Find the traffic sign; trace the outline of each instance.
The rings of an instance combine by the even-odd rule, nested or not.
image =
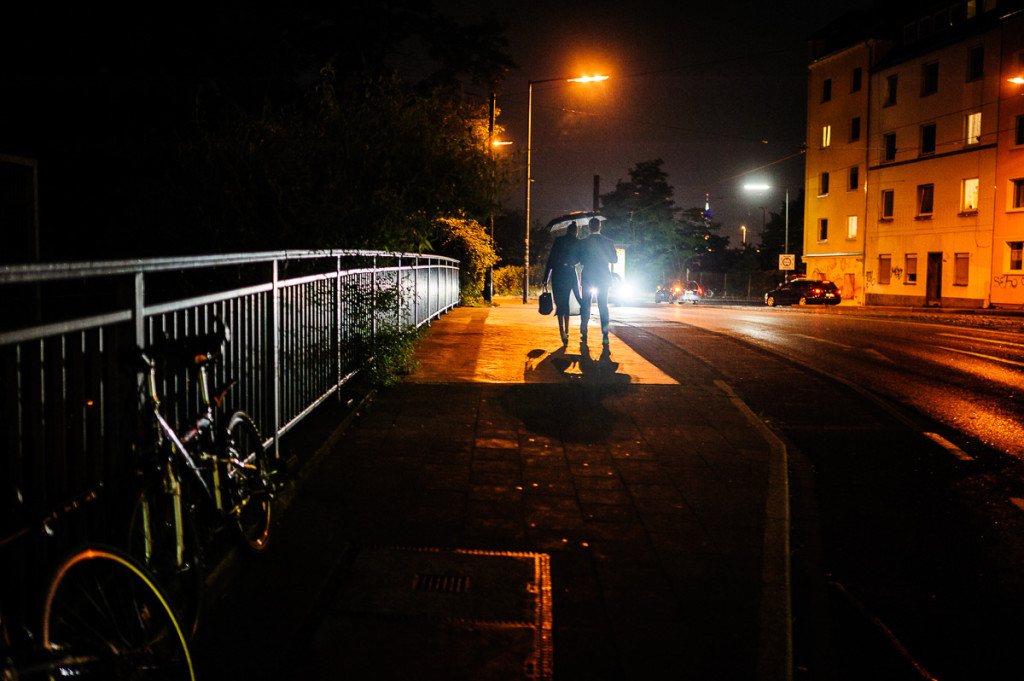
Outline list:
[[[795,256],[792,254],[779,254],[779,270],[795,270]]]

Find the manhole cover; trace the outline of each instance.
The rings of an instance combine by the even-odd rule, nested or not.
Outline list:
[[[477,679],[552,679],[552,629],[550,563],[548,554],[374,547],[361,550],[333,601],[313,647],[320,650],[343,641],[342,669],[355,678],[387,678],[415,671],[414,678]]]

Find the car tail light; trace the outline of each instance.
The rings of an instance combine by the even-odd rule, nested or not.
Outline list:
[[[696,292],[698,295],[702,296],[704,292],[703,288],[702,287],[698,285]]]
[[[812,292],[816,295],[821,295],[823,291],[819,288],[814,288]]]

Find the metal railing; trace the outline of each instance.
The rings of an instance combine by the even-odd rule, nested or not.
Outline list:
[[[0,530],[15,503],[25,512],[46,508],[79,492],[132,474],[131,452],[140,431],[136,352],[159,339],[179,339],[213,332],[216,324],[226,324],[232,332],[213,383],[235,378],[239,384],[228,393],[227,413],[241,408],[251,414],[276,456],[281,436],[362,369],[384,341],[427,323],[454,307],[459,301],[458,261],[438,256],[367,251],[287,251],[279,252],[83,263],[0,266]],[[163,376],[169,418],[192,416],[199,405],[190,377],[183,373]]]

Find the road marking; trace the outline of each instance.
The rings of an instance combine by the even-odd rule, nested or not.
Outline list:
[[[827,339],[821,338],[819,337],[801,334],[794,334],[795,336],[836,346],[849,350],[853,350],[857,349],[852,346]]]
[[[1024,347],[1024,344],[995,339],[991,339],[961,334],[939,333],[935,335],[974,341],[1003,345],[1007,345],[1017,347]]]
[[[955,445],[942,436],[936,433],[926,432],[923,434],[931,439],[957,458],[964,461],[971,461],[975,459]]]
[[[976,357],[1002,363],[1011,365],[1024,367],[1024,362],[1020,362],[1012,360],[987,355],[943,346],[935,346],[935,347],[957,353]]]

